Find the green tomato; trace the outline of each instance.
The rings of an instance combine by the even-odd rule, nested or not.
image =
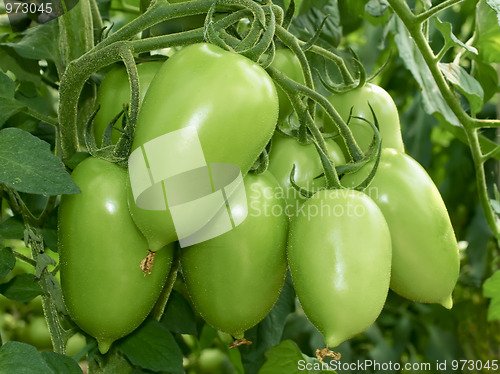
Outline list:
[[[257,324],[268,314],[278,297],[284,282],[287,267],[285,250],[287,233],[288,219],[284,213],[285,205],[279,194],[279,186],[275,178],[268,172],[258,175],[247,175],[244,180],[248,203],[248,216],[240,225],[225,234],[201,243],[181,249],[181,263],[184,279],[191,299],[197,311],[210,325],[239,339],[243,337],[245,331]]]
[[[63,195],[59,209],[59,246],[61,273],[61,283],[65,304],[72,319],[81,329],[97,339],[101,353],[107,352],[112,342],[126,335],[135,329],[148,315],[161,291],[169,271],[172,257],[172,247],[162,251],[155,256],[151,274],[144,275],[140,268],[141,262],[148,254],[146,241],[134,224],[128,211],[126,188],[127,173],[124,169],[114,164],[95,158],[87,158],[78,165],[72,174],[73,179],[83,192],[73,195]]]
[[[278,99],[275,87],[271,79],[259,65],[241,55],[229,52],[210,44],[194,44],[182,49],[166,62],[155,77],[145,97],[138,120],[132,150],[142,147],[146,142],[179,129],[196,128],[206,163],[230,163],[238,166],[244,176],[272,137],[278,115]],[[129,188],[129,205],[132,216],[136,224],[147,239],[151,250],[155,251],[167,244],[178,239],[169,210],[157,211],[139,209]]]
[[[287,215],[293,216],[299,207],[306,199],[296,190],[290,185],[290,175],[293,165],[295,165],[295,172],[294,179],[296,184],[311,191],[315,191],[325,186],[325,178],[314,179],[323,172],[323,170],[319,156],[314,143],[305,144],[301,144],[294,138],[276,134],[273,138],[270,154],[269,171],[275,176],[283,190],[287,203]],[[336,166],[345,164],[345,159],[341,150],[337,143],[330,139],[326,139],[326,143],[329,151],[329,155]]]
[[[39,350],[50,349],[52,348],[52,343],[50,333],[44,316],[37,315],[33,317],[29,320],[27,324],[19,333],[19,340],[26,343],[33,345],[39,349]]]
[[[277,49],[274,59],[271,66],[283,73],[289,78],[299,83],[304,84],[304,78],[300,62],[296,55],[290,49]],[[278,122],[284,122],[291,113],[293,109],[292,105],[284,91],[279,87],[277,87],[277,91],[279,100],[279,117]]]
[[[333,94],[328,99],[332,104],[344,121],[347,122],[352,107],[352,116],[361,117],[374,123],[374,119],[368,103],[371,105],[378,121],[380,134],[382,141],[382,147],[387,148],[393,148],[403,152],[404,148],[401,133],[400,123],[397,108],[390,95],[382,88],[374,84],[368,83],[362,87],[354,89],[342,94]],[[357,143],[363,151],[367,151],[373,139],[373,131],[370,125],[363,120],[352,118],[350,122],[349,126]],[[337,131],[337,128],[329,118],[323,112],[325,129],[326,132],[332,132]],[[346,151],[346,147],[344,142],[341,138],[338,143]]]
[[[124,109],[124,106],[130,103],[130,89],[128,76],[125,67],[117,67],[108,72],[99,87],[96,103],[101,106],[94,120],[94,131],[97,145],[100,146],[105,131],[108,125],[113,119],[117,115]],[[144,62],[137,65],[139,80],[141,103],[150,84],[157,72],[163,64],[163,61],[152,61],[150,62]],[[112,129],[112,138],[113,144],[117,142],[121,134],[117,129]],[[122,114],[117,121],[113,127],[121,128],[123,116]]]
[[[392,149],[383,149],[377,172],[367,191],[382,211],[390,227],[393,249],[391,289],[410,300],[427,303],[439,303],[448,308],[452,307],[452,293],[459,274],[459,265],[458,246],[447,210],[438,190],[425,170],[413,159],[407,155]],[[360,183],[370,171],[373,165],[367,165],[359,173],[342,177],[342,183],[347,186],[353,186]]]
[[[295,290],[306,315],[324,336],[327,346],[336,347],[344,341],[365,330],[375,321],[382,309],[388,293],[391,269],[391,240],[387,224],[379,208],[366,194],[352,190],[321,190],[304,203],[302,207],[303,214],[298,214],[292,219],[288,241],[288,259]]]
[[[85,336],[79,333],[75,333],[74,335],[69,338],[67,343],[66,350],[66,355],[71,357],[74,356],[83,350],[83,349],[86,345],[87,344]]]

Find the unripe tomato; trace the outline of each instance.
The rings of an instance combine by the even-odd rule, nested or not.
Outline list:
[[[312,191],[325,186],[325,178],[314,179],[323,172],[323,170],[319,156],[314,143],[305,144],[301,144],[294,138],[277,134],[273,137],[270,155],[269,170],[277,179],[283,190],[287,203],[287,215],[293,216],[300,205],[307,199],[290,185],[290,175],[293,165],[295,165],[295,173],[294,177],[295,183],[302,187]],[[326,143],[328,148],[330,157],[334,162],[336,166],[345,164],[345,159],[341,150],[337,143],[330,139],[326,139]]]
[[[130,103],[130,88],[128,76],[125,67],[116,67],[107,73],[98,90],[96,104],[100,105],[100,109],[94,119],[94,131],[97,145],[100,146],[103,135],[108,125],[113,119],[117,115],[124,109],[124,106]],[[139,80],[141,103],[151,82],[164,61],[152,61],[150,62],[144,62],[137,65]],[[117,142],[121,134],[117,129],[112,129],[112,138],[113,144]],[[121,128],[123,115],[117,121],[113,127]]]
[[[343,120],[347,122],[352,108],[352,116],[361,117],[375,123],[373,116],[368,103],[371,105],[378,120],[380,134],[382,141],[382,147],[387,148],[393,148],[404,152],[404,147],[402,139],[399,117],[396,105],[389,94],[382,88],[374,84],[368,83],[362,87],[354,89],[342,94],[333,94],[328,98]],[[360,119],[352,118],[349,124],[351,130],[356,141],[362,150],[366,151],[369,147],[373,139],[373,130],[369,124]],[[326,132],[332,132],[337,131],[337,128],[329,118],[323,113]],[[338,142],[341,147],[345,150],[345,146],[344,141],[340,138]]]
[[[19,334],[20,341],[33,345],[39,349],[39,350],[50,349],[52,348],[52,343],[50,333],[44,316],[39,315],[31,318],[26,325]]]
[[[287,267],[285,250],[288,224],[288,220],[284,212],[285,204],[279,193],[279,186],[275,178],[268,172],[258,175],[247,175],[244,180],[248,203],[248,216],[240,225],[225,234],[201,243],[181,249],[181,263],[183,275],[190,296],[196,309],[211,326],[229,334],[238,339],[243,337],[244,332],[258,323],[268,314],[278,297],[284,282]],[[232,208],[232,212],[238,212],[239,208]]]
[[[72,174],[72,178],[81,190],[81,194],[63,195],[59,209],[59,246],[61,273],[61,285],[66,306],[72,319],[81,329],[97,339],[100,351],[106,353],[112,342],[130,333],[145,319],[154,305],[168,274],[172,257],[172,247],[162,251],[155,256],[151,274],[143,274],[140,263],[148,254],[146,241],[134,224],[129,214],[126,193],[126,170],[114,164],[95,158],[87,158],[78,165]]]
[[[365,330],[375,321],[382,309],[388,293],[391,269],[391,242],[389,230],[380,209],[366,194],[352,190],[320,190],[303,204],[303,213],[292,218],[288,242],[288,259],[295,290],[306,315],[324,336],[327,346],[336,347],[344,341]]]
[[[459,267],[458,246],[447,210],[438,190],[425,170],[417,162],[407,155],[392,149],[383,149],[377,172],[367,191],[377,204],[386,218],[391,234],[393,250],[391,289],[410,300],[427,303],[439,303],[448,308],[452,307],[452,293],[458,277]],[[342,183],[347,186],[355,185],[362,181],[373,166],[368,164],[358,173],[344,176]]]
[[[275,56],[271,66],[282,72],[289,78],[299,83],[304,84],[304,77],[299,59],[297,57],[291,50],[283,48],[276,50]],[[289,116],[293,109],[292,105],[285,92],[279,87],[277,87],[277,91],[279,100],[279,117],[278,122],[283,122]]]
[[[196,127],[206,163],[229,163],[237,165],[243,175],[247,173],[272,136],[278,116],[278,99],[275,86],[266,72],[257,64],[241,55],[227,51],[210,44],[194,44],[182,49],[164,63],[146,93],[137,124],[132,150],[136,149],[153,139],[176,130]],[[148,241],[151,250],[155,251],[167,244],[178,239],[169,210],[158,211],[141,209],[136,205],[131,192],[129,194],[130,211],[135,222]]]

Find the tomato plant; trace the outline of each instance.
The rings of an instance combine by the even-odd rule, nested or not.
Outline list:
[[[284,213],[285,207],[284,199],[276,193],[279,186],[276,179],[268,172],[258,175],[248,174],[245,178],[245,186],[248,202],[248,216],[243,223],[226,234],[181,250],[181,265],[188,292],[197,310],[207,322],[217,329],[228,333],[238,339],[243,338],[244,332],[260,322],[270,311],[277,299],[284,282],[286,271],[286,259],[285,250],[287,234],[288,219]],[[246,207],[232,208],[237,212],[243,212]],[[272,231],[266,231],[268,227],[273,227]]]
[[[296,55],[291,50],[282,48],[281,49],[277,49],[271,66],[272,66],[290,78],[298,83],[304,84],[304,78],[300,62]],[[279,122],[285,121],[292,112],[292,106],[285,92],[281,88],[277,87],[277,90],[279,102]]]
[[[133,331],[148,315],[155,303],[161,291],[168,273],[172,257],[172,247],[160,252],[155,257],[151,274],[142,274],[140,263],[148,254],[147,243],[135,226],[128,212],[126,189],[127,170],[106,161],[87,157],[75,170],[72,175],[74,181],[81,188],[82,194],[64,196],[59,207],[59,244],[61,260],[61,282],[65,304],[72,318],[80,328],[97,339],[101,353],[107,352],[112,342]]]
[[[294,165],[294,181],[301,187],[314,191],[325,187],[325,177],[315,179],[323,173],[321,163],[314,144],[301,144],[294,138],[277,134],[273,137],[270,155],[269,170],[278,180],[282,189],[287,202],[286,214],[292,216],[303,202],[306,200],[290,183],[290,174]],[[345,159],[339,146],[333,140],[329,139],[327,145],[330,151],[329,155],[336,165],[341,165],[345,163]]]
[[[377,120],[382,140],[382,147],[389,148],[394,148],[404,152],[404,147],[401,135],[400,121],[397,108],[392,98],[383,88],[371,83],[368,83],[359,88],[356,88],[345,93],[337,94],[333,94],[328,98],[340,115],[345,121],[349,121],[349,116],[356,117],[360,117],[371,122],[375,122],[372,112],[372,108]],[[363,151],[367,150],[372,142],[374,134],[370,125],[364,120],[357,118],[351,118],[349,122],[349,126],[356,140]],[[325,120],[325,131],[337,131],[332,122],[333,121]],[[339,145],[345,148],[345,144],[340,140]]]
[[[403,296],[415,301],[439,303],[450,309],[453,304],[451,294],[457,281],[459,270],[458,246],[446,207],[434,183],[422,167],[409,156],[392,149],[383,149],[378,171],[369,187],[368,192],[378,204],[388,222],[391,233],[393,253],[393,261],[391,275],[391,289]],[[341,180],[348,185],[363,179],[363,173],[348,175]]]
[[[357,191],[339,190],[332,191],[322,190],[305,202],[303,208],[304,213],[293,218],[291,222],[288,249],[288,258],[295,289],[305,313],[323,335],[327,346],[332,348],[366,329],[375,321],[382,309],[388,292],[390,276],[392,250],[389,229],[381,211],[369,197]],[[358,235],[361,230],[364,235]]]
[[[97,104],[100,108],[94,119],[94,128],[97,145],[101,145],[101,141],[108,124],[130,103],[130,87],[127,73],[124,67],[116,67],[107,73],[100,86],[97,96]],[[137,65],[137,69],[139,78],[141,101],[146,93],[152,80],[163,63],[163,61],[153,61],[149,62],[144,62]],[[113,143],[117,142],[120,136],[120,131],[113,129],[111,134]],[[117,128],[121,128],[123,116],[122,114],[117,120],[113,127]]]
[[[211,44],[196,44],[185,48],[169,59],[158,72],[144,99],[137,125],[133,146],[133,150],[166,133],[189,127],[196,128],[206,162],[232,163],[238,166],[243,174],[246,174],[272,135],[278,115],[278,100],[275,86],[265,71],[258,65],[240,55],[229,53]],[[130,209],[135,222],[146,237],[152,250],[156,250],[176,240],[177,236],[169,210],[157,211],[139,209],[129,193]],[[224,136],[228,141],[222,146],[217,142]]]

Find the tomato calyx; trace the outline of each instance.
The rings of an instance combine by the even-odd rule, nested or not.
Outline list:
[[[101,107],[99,105],[96,110],[91,115],[86,123],[84,131],[84,139],[88,152],[94,157],[126,167],[132,143],[133,135],[135,128],[129,124],[127,106],[113,118],[107,126],[102,138],[101,147],[98,146],[96,142],[94,128],[94,120]],[[120,140],[115,146],[112,142],[112,137],[111,135],[113,128],[121,132]],[[115,127],[116,123],[123,114],[122,127]]]
[[[252,342],[244,338],[240,338],[242,339],[237,339],[232,342],[229,346],[230,349],[238,347],[244,345],[252,345]]]
[[[144,277],[149,274],[150,276],[154,264],[154,260],[156,253],[148,249],[148,255],[141,261],[140,266],[141,269],[144,275]]]
[[[327,357],[333,359],[337,361],[340,360],[341,356],[341,354],[330,350],[328,348],[324,348],[322,349],[317,349],[316,352],[316,356],[318,359],[318,360],[322,361]]]

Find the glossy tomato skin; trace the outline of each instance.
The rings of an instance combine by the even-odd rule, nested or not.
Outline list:
[[[148,254],[146,241],[134,224],[128,210],[126,187],[127,174],[125,169],[103,160],[88,157],[78,165],[72,174],[73,179],[82,192],[74,195],[63,195],[59,209],[59,246],[61,273],[61,285],[66,306],[73,321],[84,331],[97,339],[100,351],[105,354],[112,342],[132,332],[148,315],[162,289],[170,267],[173,249],[167,248],[156,254],[151,274],[145,276],[140,267],[141,262]]]
[[[258,64],[240,55],[225,51],[214,45],[201,43],[188,46],[175,54],[165,63],[156,76],[145,97],[138,120],[133,145],[133,150],[160,136],[173,131],[190,127],[196,128],[207,163],[229,163],[237,165],[244,176],[272,137],[278,115],[278,99],[275,87],[270,77]],[[134,220],[154,251],[177,239],[170,212],[146,210],[138,208],[130,192],[129,197],[130,210]]]
[[[425,170],[413,159],[407,155],[392,149],[383,149],[377,172],[367,191],[377,204],[385,216],[391,232],[393,251],[391,289],[410,300],[427,303],[439,303],[448,308],[452,307],[451,295],[459,275],[459,265],[458,246],[447,210],[438,190]],[[345,176],[342,180],[343,185],[349,186],[361,182],[372,166],[368,165],[357,174]]]
[[[380,209],[366,194],[352,190],[321,190],[305,202],[302,209],[304,213],[296,216],[291,221],[287,252],[290,269],[297,295],[306,315],[322,334],[328,347],[336,347],[344,341],[365,330],[375,321],[382,309],[388,293],[391,268],[391,242],[389,230]]]
[[[325,178],[314,180],[314,178],[323,173],[323,170],[319,156],[314,143],[305,144],[301,144],[294,138],[282,135],[278,133],[273,136],[268,170],[275,176],[283,190],[283,194],[287,202],[287,215],[292,216],[306,199],[290,185],[290,175],[293,165],[295,165],[295,173],[294,177],[295,183],[302,187],[312,191],[325,186]],[[336,166],[345,164],[345,159],[342,151],[336,142],[327,138],[326,143],[330,152],[329,155]]]
[[[94,133],[96,138],[97,146],[101,145],[101,141],[104,133],[108,125],[118,113],[124,109],[124,106],[130,103],[130,89],[128,77],[125,67],[116,67],[107,73],[98,90],[96,104],[100,105],[99,111],[94,119]],[[139,80],[141,103],[150,84],[157,72],[163,64],[163,61],[152,61],[150,62],[144,62],[137,65]],[[113,143],[117,142],[120,136],[119,130],[112,129],[112,139]],[[116,122],[114,127],[121,128],[123,115]]]
[[[287,264],[285,255],[288,221],[284,213],[285,203],[277,192],[279,187],[275,178],[268,172],[258,175],[248,174],[244,179],[248,203],[248,215],[242,223],[231,231],[212,239],[180,250],[182,271],[188,291],[196,309],[207,322],[215,328],[228,333],[237,338],[242,338],[244,332],[258,323],[267,315],[278,298],[285,279]]]
[[[304,77],[300,63],[300,62],[296,55],[289,49],[282,48],[276,50],[275,56],[271,66],[283,73],[289,78],[299,83],[304,84]],[[284,91],[279,87],[277,87],[277,91],[279,100],[279,117],[278,122],[284,122],[291,113],[293,109],[292,105]]]
[[[401,133],[399,117],[396,105],[389,94],[382,88],[374,84],[368,83],[362,87],[354,89],[342,94],[333,94],[328,99],[340,115],[344,121],[348,121],[351,108],[353,108],[352,115],[364,118],[374,123],[374,119],[368,103],[372,106],[378,121],[380,134],[382,141],[382,147],[387,148],[393,148],[403,152],[404,148]],[[364,152],[368,149],[373,139],[373,131],[369,124],[359,119],[352,118],[349,125],[358,144]],[[337,128],[330,119],[325,117],[324,121],[326,132],[337,131]],[[346,149],[343,140],[339,138],[339,145]]]

